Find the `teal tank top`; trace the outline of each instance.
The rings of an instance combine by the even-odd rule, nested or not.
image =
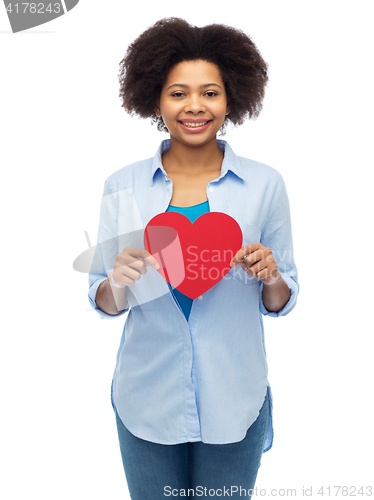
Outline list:
[[[200,204],[188,207],[178,207],[169,205],[166,212],[175,212],[180,213],[185,216],[193,223],[200,216],[210,211],[209,206],[209,202],[208,200]],[[173,292],[182,310],[188,322],[193,300],[177,290],[178,289],[173,289]]]

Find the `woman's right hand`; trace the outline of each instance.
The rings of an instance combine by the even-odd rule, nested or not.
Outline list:
[[[138,280],[147,272],[147,266],[151,265],[153,267],[158,270],[160,266],[155,258],[145,249],[130,247],[125,247],[123,251],[116,256],[114,267],[108,278],[110,284],[115,287],[120,288],[133,285]]]

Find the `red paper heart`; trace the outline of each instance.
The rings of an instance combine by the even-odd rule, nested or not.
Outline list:
[[[153,217],[146,226],[144,234],[144,247],[157,260],[160,265],[159,273],[175,288],[193,300],[211,288],[229,272],[230,268],[229,264],[232,258],[242,246],[242,231],[237,222],[229,215],[218,212],[208,212],[197,218],[193,225],[187,217],[176,212],[164,212]]]

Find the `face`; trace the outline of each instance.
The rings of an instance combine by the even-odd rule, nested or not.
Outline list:
[[[174,66],[169,73],[167,80],[161,91],[160,99],[155,108],[156,115],[162,117],[172,137],[184,144],[190,146],[201,146],[215,138],[223,123],[226,115],[231,111],[227,103],[225,87],[218,68],[215,64],[201,60],[185,61]]]

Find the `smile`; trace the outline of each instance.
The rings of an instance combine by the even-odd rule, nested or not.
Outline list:
[[[200,123],[191,122],[182,122],[183,124],[184,125],[188,127],[199,127],[204,125],[209,122],[207,121],[203,122],[198,122]]]
[[[180,126],[185,130],[191,132],[199,132],[204,130],[208,127],[212,120],[207,120],[209,121],[201,122],[179,122]]]

